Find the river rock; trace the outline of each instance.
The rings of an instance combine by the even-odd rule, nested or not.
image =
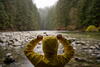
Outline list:
[[[95,49],[100,50],[100,46],[99,45],[95,47],[97,48]]]
[[[74,58],[75,61],[80,62],[87,62],[87,60],[83,58],[75,57],[77,58]]]
[[[15,38],[15,41],[19,41],[19,40]]]
[[[0,43],[4,43],[4,41],[0,39]]]
[[[6,46],[6,44],[4,43],[0,43],[1,48],[2,47]]]
[[[20,46],[23,45],[19,42],[14,42],[13,46]]]
[[[68,40],[70,40],[72,42],[76,41],[78,39],[74,38],[68,38]]]
[[[94,54],[98,55],[99,53],[100,55],[100,51],[96,50],[95,49]]]
[[[96,62],[100,64],[100,60],[96,60]]]
[[[100,54],[96,56],[97,61],[99,59],[100,61]]]
[[[90,48],[87,46],[83,46],[82,49],[85,50],[86,50]]]
[[[78,44],[85,45],[87,44],[83,41],[76,41],[75,43]]]
[[[95,49],[97,47],[93,46],[90,46],[89,49]]]

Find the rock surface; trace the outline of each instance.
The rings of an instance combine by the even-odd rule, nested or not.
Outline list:
[[[38,35],[40,34],[44,36],[48,35],[47,34],[50,35],[54,35],[59,34],[55,32],[51,33],[47,32],[46,34],[44,32],[31,31],[27,31],[25,32],[0,32],[0,67],[9,67],[3,63],[3,59],[4,60],[7,53],[11,53],[13,57],[15,60],[16,61],[8,66],[11,67],[33,67],[33,66],[28,60],[25,56],[23,52],[23,47],[24,49],[25,44],[34,38]],[[84,36],[84,39],[81,35],[80,38],[74,37],[73,38],[71,34],[69,35],[68,33],[67,35],[63,34],[64,36],[70,40],[71,40],[71,43],[75,50],[75,56],[68,64],[67,63],[65,67],[95,67],[93,66],[98,67],[100,67],[100,40],[91,38],[91,37],[87,39],[86,40]],[[39,53],[42,54],[43,54],[41,42],[35,47],[34,51]],[[59,45],[58,54],[62,54],[63,52],[63,47],[61,44]],[[77,34],[73,35],[74,36]]]

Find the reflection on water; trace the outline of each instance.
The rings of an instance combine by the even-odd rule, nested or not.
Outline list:
[[[81,62],[80,60],[80,62],[76,60],[72,60],[72,62],[71,62],[66,66],[69,67],[91,67],[95,66],[96,67],[100,67],[100,33],[96,33],[95,31],[94,33],[88,32],[90,33],[82,32],[77,32],[61,31],[24,31],[22,32],[0,32],[0,67],[33,67],[33,66],[28,60],[25,56],[23,52],[23,48],[27,42],[28,42],[34,38],[36,38],[37,35],[42,35],[44,36],[51,35],[64,34],[62,35],[66,37],[71,40],[72,40],[72,45],[76,51],[75,57],[79,58],[77,59],[83,58],[83,60],[87,61],[85,62]],[[15,58],[16,62],[11,64],[12,65],[6,65],[3,63],[3,59],[5,58],[6,53],[12,53],[12,56]],[[36,49],[35,47],[34,51],[39,53],[42,54],[43,54],[41,42],[36,46]],[[62,45],[60,45],[58,51],[59,54],[63,53],[63,49]]]

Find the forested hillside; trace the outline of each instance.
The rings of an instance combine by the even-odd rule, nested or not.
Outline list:
[[[53,25],[55,24],[56,25],[48,29],[65,29],[70,30],[83,29],[90,25],[95,25],[96,27],[100,26],[100,0],[59,0],[53,9],[51,6],[48,16],[49,18],[48,17],[49,22],[46,24],[50,23]],[[46,27],[50,27],[50,24]]]
[[[36,4],[33,4],[32,0],[0,0],[0,30],[19,30],[17,31],[26,30],[34,30],[39,29],[39,18],[40,20],[39,14],[35,5]]]
[[[0,30],[12,30],[16,31],[16,30],[20,31],[24,30],[22,31],[29,30],[39,30],[37,29],[46,30],[83,30],[83,29],[85,30],[88,26],[93,25],[99,28],[100,31],[100,0],[58,0],[58,1],[55,5],[50,7],[37,9],[36,5],[31,1],[33,0],[0,0]]]

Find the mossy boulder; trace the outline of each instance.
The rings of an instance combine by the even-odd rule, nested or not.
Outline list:
[[[97,27],[93,25],[91,25],[87,27],[86,30],[88,32],[98,32],[99,31]]]

